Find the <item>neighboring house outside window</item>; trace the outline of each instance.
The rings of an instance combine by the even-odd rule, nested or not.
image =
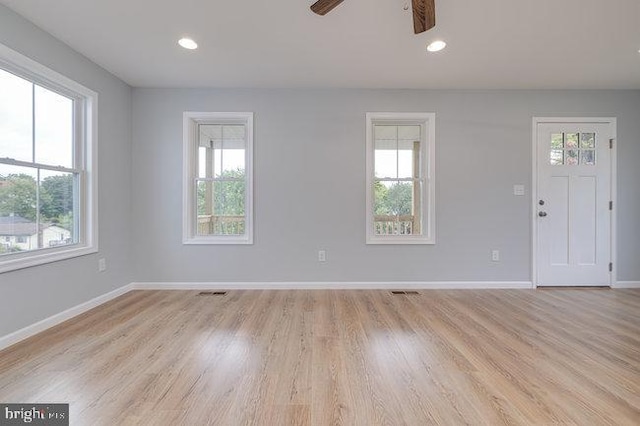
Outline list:
[[[253,142],[253,113],[204,113],[184,112],[184,167],[183,244],[253,244],[252,164]]]
[[[3,242],[0,246],[0,272],[7,271],[91,253],[97,251],[96,170],[96,134],[95,130],[97,99],[96,93],[0,44],[0,158],[0,236]]]
[[[366,113],[366,139],[367,199],[366,244],[435,244],[435,180],[434,175],[435,157],[435,113]]]

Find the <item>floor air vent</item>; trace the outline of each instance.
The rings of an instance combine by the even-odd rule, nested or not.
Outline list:
[[[199,293],[198,296],[224,296],[228,293],[225,291],[203,291]]]
[[[390,294],[397,295],[417,295],[420,294],[416,291],[406,291],[398,290],[394,290],[390,292],[392,293]]]

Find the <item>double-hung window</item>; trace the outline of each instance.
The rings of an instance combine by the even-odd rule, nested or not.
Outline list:
[[[253,244],[252,187],[253,113],[206,113],[184,112],[184,193],[183,216],[183,244]]]
[[[0,272],[26,267],[77,256],[97,251],[96,170],[96,156],[95,118],[97,99],[96,93],[0,44]]]
[[[367,173],[367,201],[366,244],[435,244],[434,215],[434,157],[435,113],[366,113]]]

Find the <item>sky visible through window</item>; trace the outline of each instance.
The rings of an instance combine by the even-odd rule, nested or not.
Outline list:
[[[73,104],[72,100],[42,87],[35,85],[35,110],[33,107],[34,85],[30,82],[3,70],[0,70],[0,134],[0,158],[11,158],[18,161],[35,162],[54,166],[73,167]],[[33,141],[35,135],[35,154]]]
[[[413,163],[414,159],[413,157],[414,143],[420,141],[420,126],[412,125],[385,125],[375,124],[374,128],[375,146],[374,159],[375,177],[379,179],[410,179],[414,177]],[[392,181],[382,181],[382,184],[389,187],[396,183]]]
[[[375,174],[377,178],[413,178],[413,140],[420,140],[419,127],[415,126],[409,126],[415,128],[414,133],[417,132],[414,139],[399,142],[395,140],[384,143],[377,142],[375,152]],[[222,166],[224,171],[231,170],[244,169],[244,160],[245,153],[244,149],[236,149],[224,148],[224,165]],[[205,148],[200,147],[198,158],[199,168],[198,178],[206,178],[206,161]],[[220,157],[220,150],[216,149],[214,153],[214,161],[219,161]],[[386,186],[391,186],[393,182],[386,181],[382,183]],[[220,167],[217,163],[215,167],[217,171]]]

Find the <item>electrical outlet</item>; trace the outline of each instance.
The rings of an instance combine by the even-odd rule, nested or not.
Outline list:
[[[318,261],[321,262],[325,262],[326,260],[326,251],[324,250],[319,250],[318,253]]]
[[[499,250],[492,250],[492,261],[496,262],[500,261],[500,254]]]
[[[515,184],[517,185],[513,185],[513,194],[516,196],[524,196],[525,194],[525,186],[521,184]]]
[[[105,258],[101,258],[99,259],[98,260],[98,271],[101,272],[105,272],[107,268],[106,261],[106,259]]]

